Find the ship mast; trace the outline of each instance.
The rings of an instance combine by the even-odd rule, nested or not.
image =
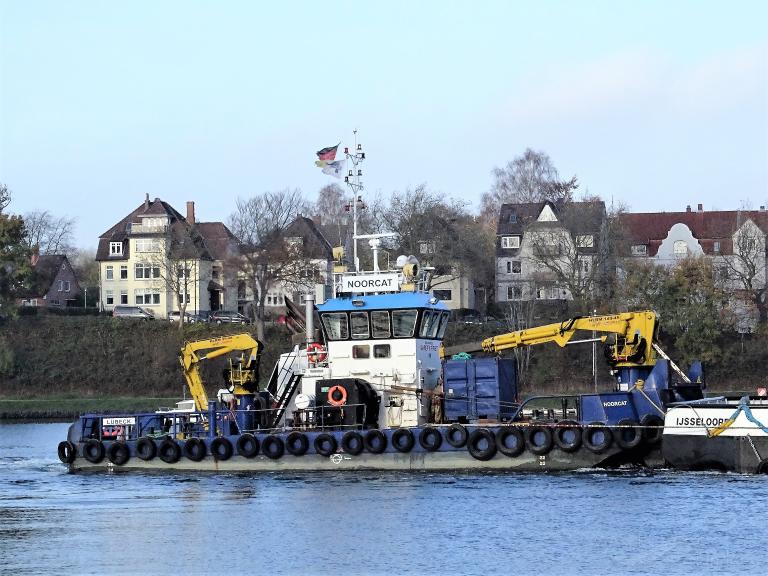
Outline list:
[[[365,154],[362,150],[362,146],[357,140],[357,129],[354,130],[354,146],[351,153],[349,147],[345,147],[344,152],[347,160],[351,162],[353,168],[348,170],[348,173],[344,180],[351,190],[353,195],[352,205],[353,221],[353,258],[355,271],[359,273],[360,269],[357,248],[358,232],[357,234],[358,218],[358,204],[362,209],[363,205],[362,198],[359,194],[364,188],[362,180],[362,169],[358,167],[365,159]]]

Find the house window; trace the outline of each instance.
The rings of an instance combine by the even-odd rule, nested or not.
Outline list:
[[[190,278],[190,268],[186,267],[179,266],[178,268],[177,266],[177,275],[179,280],[186,280]]]
[[[716,253],[719,253],[721,249],[720,241],[714,241],[713,247],[713,251]]]
[[[507,300],[517,300],[522,299],[522,286],[507,286]]]
[[[108,280],[113,280],[114,276],[114,271],[113,266],[109,265],[107,265],[105,271],[105,279]]]
[[[124,304],[127,305],[128,303],[128,291],[126,290],[121,290],[120,295],[120,304]]]
[[[137,263],[135,266],[135,279],[143,279],[160,278],[160,270],[159,266],[154,266],[150,264],[146,263]]]
[[[452,291],[445,289],[436,289],[432,291],[434,297],[440,300],[447,301],[452,300]]]
[[[520,236],[503,236],[501,239],[501,247],[507,249],[518,249],[520,246]]]
[[[516,212],[511,212],[508,217],[508,222],[512,224],[516,223],[517,221],[517,216]]]
[[[688,253],[688,247],[686,241],[680,240],[674,242],[673,249],[674,255],[677,257],[686,256]]]
[[[521,274],[521,261],[513,260],[515,261],[511,261],[511,273],[516,274]]]
[[[157,240],[151,239],[136,239],[135,242],[135,248],[136,252],[143,253],[155,252],[159,251],[159,245]]]
[[[59,281],[58,288],[58,292],[63,292],[64,290],[64,281]]]
[[[419,241],[419,250],[421,254],[435,254],[435,241]]]
[[[645,256],[647,253],[647,246],[644,244],[640,244],[638,245],[632,245],[631,248],[631,254],[635,256]]]
[[[128,279],[128,266],[126,265],[121,265],[120,270],[120,280],[124,280]]]
[[[188,293],[178,293],[177,296],[178,301],[179,305],[186,304],[190,304],[190,294]]]
[[[64,291],[66,292],[70,292],[71,288],[71,284],[70,281],[65,281],[64,284]]]
[[[106,290],[105,292],[105,296],[106,304],[109,305],[113,305],[114,303],[114,295],[113,290]]]
[[[577,235],[576,240],[577,247],[582,248],[590,248],[594,247],[594,235]]]
[[[110,242],[110,256],[123,256],[123,246],[122,242]]]
[[[160,304],[160,295],[159,290],[143,289],[136,289],[135,292],[135,304],[140,305],[156,305]]]

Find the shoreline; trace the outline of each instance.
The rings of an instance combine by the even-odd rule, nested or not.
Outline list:
[[[162,407],[173,406],[181,397],[111,397],[89,398],[70,398],[22,399],[4,398],[0,399],[0,422],[38,421],[68,421],[78,417],[80,413],[89,412],[110,413],[133,412],[153,412]]]

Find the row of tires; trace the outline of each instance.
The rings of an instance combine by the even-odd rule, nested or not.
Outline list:
[[[648,416],[639,423],[626,419],[613,428],[597,423],[584,426],[572,421],[561,422],[554,426],[536,425],[521,427],[505,427],[495,432],[487,428],[479,428],[469,431],[460,424],[454,424],[442,431],[437,428],[428,426],[420,430],[417,437],[409,428],[396,429],[391,436],[391,445],[398,453],[409,453],[417,443],[425,450],[431,452],[438,451],[444,442],[455,448],[466,448],[473,458],[484,461],[489,460],[499,452],[507,457],[517,457],[527,449],[535,455],[547,455],[555,446],[565,452],[572,453],[583,447],[594,453],[604,452],[614,444],[623,449],[634,449],[642,443],[653,445],[661,440],[662,420],[654,416]],[[246,458],[252,458],[260,454],[276,461],[286,453],[301,457],[309,451],[310,441],[306,434],[294,430],[284,438],[277,435],[268,435],[261,440],[250,433],[241,434],[234,444],[226,437],[215,437],[208,446],[201,438],[189,438],[181,445],[168,436],[158,443],[150,437],[141,437],[136,444],[136,455],[140,460],[149,461],[157,457],[165,463],[172,464],[184,457],[195,462],[205,459],[209,451],[215,460],[226,461],[236,454]],[[339,441],[330,433],[321,433],[314,438],[313,447],[317,454],[327,457],[338,452],[339,448],[346,454],[358,455],[365,451],[374,454],[384,453],[390,441],[381,430],[372,429],[365,432],[347,431]],[[126,464],[132,455],[128,446],[124,441],[111,442],[107,447],[98,439],[90,439],[83,446],[83,457],[95,465],[106,459],[118,466]],[[77,446],[68,440],[59,444],[58,455],[62,462],[71,463],[77,458]]]

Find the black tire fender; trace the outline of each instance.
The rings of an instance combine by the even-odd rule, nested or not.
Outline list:
[[[314,439],[314,447],[316,452],[322,456],[328,457],[335,453],[338,447],[338,443],[335,437],[328,433],[321,433]]]
[[[157,454],[157,447],[153,439],[148,437],[142,437],[137,441],[136,448],[136,454],[139,459],[146,461],[152,460]]]
[[[90,462],[94,464],[100,463],[103,459],[105,455],[105,450],[104,445],[99,439],[89,439],[85,444],[83,451],[83,456]]]
[[[601,453],[608,449],[611,445],[613,440],[613,436],[610,429],[601,422],[593,422],[584,427],[582,435],[582,440],[585,447],[593,453]],[[600,436],[602,433],[602,440],[597,440]]]
[[[199,438],[195,437],[186,440],[183,449],[183,453],[186,458],[195,462],[199,462],[205,458],[207,450],[205,443]]]
[[[531,453],[538,455],[544,455],[550,452],[554,444],[552,428],[545,426],[532,426],[527,428],[525,433],[526,445]]]
[[[121,441],[114,441],[109,447],[107,454],[109,461],[116,465],[121,466],[128,462],[130,458],[130,450],[125,442]]]
[[[504,427],[496,434],[496,443],[498,451],[509,457],[516,457],[523,453],[525,449],[525,438],[523,433],[516,427]],[[514,438],[515,442],[513,446],[509,446],[508,442],[510,438]]]
[[[431,426],[427,426],[421,430],[418,438],[420,446],[430,452],[438,450],[441,447],[443,438],[439,429]]]
[[[75,444],[70,441],[63,441],[59,443],[57,451],[59,459],[63,463],[68,464],[73,463],[77,456],[77,448]]]
[[[407,428],[398,428],[392,435],[392,444],[397,451],[403,453],[407,453],[411,451],[415,444],[415,439],[411,430]]]
[[[253,458],[259,453],[260,445],[259,441],[253,434],[247,433],[243,433],[238,439],[236,443],[236,449],[238,454],[246,458]]]
[[[358,455],[363,452],[365,446],[363,438],[359,432],[353,430],[347,432],[342,436],[341,445],[344,452],[353,455]]]
[[[617,425],[612,431],[616,444],[621,448],[625,450],[632,449],[640,445],[643,439],[642,429],[638,427],[638,424],[635,420],[627,418],[619,421]]]
[[[264,455],[271,459],[276,460],[282,457],[285,451],[285,445],[283,440],[279,436],[273,435],[268,435],[261,443],[261,450]]]
[[[454,422],[448,429],[446,433],[446,440],[453,448],[461,448],[466,445],[469,435],[466,428],[462,425]]]
[[[379,454],[385,452],[387,445],[387,438],[384,433],[377,429],[372,429],[367,431],[364,437],[364,444],[367,451],[374,454]]]
[[[473,431],[469,436],[467,443],[467,448],[471,456],[480,461],[487,461],[493,458],[496,454],[497,448],[495,436],[491,430],[484,428],[480,428]],[[483,449],[481,446],[484,441],[486,445]]]
[[[572,420],[563,420],[558,423],[554,431],[554,441],[558,448],[564,452],[569,453],[577,451],[582,446],[582,436],[583,432],[579,423]]]
[[[158,446],[158,455],[163,462],[170,464],[177,463],[181,456],[181,450],[178,443],[168,437]]]
[[[233,446],[230,440],[225,437],[215,437],[210,444],[210,451],[215,460],[225,461],[231,458],[233,454]]]
[[[664,422],[662,418],[654,414],[647,414],[641,418],[640,424],[642,427],[642,436],[645,443],[652,446],[660,443],[662,439],[663,433]]]
[[[285,443],[286,450],[293,456],[301,456],[305,455],[309,448],[309,442],[307,436],[303,433],[295,431],[287,435]]]

